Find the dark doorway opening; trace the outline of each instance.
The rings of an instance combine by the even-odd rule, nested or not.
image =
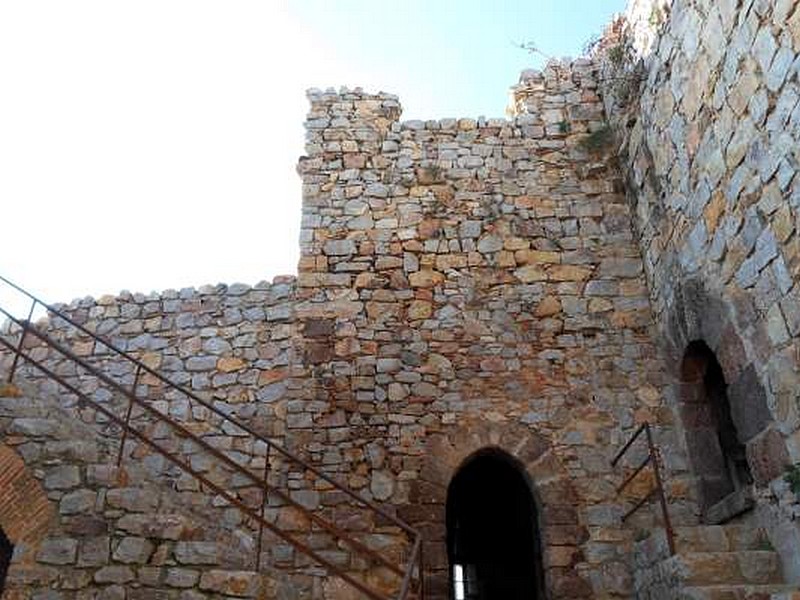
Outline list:
[[[13,545],[1,528],[0,530],[0,595],[2,594],[5,588],[5,582],[13,552]]]
[[[707,510],[727,497],[742,490],[753,482],[746,456],[746,449],[739,436],[731,414],[731,408],[728,396],[728,388],[722,369],[713,352],[703,341],[693,341],[687,348],[682,365],[682,404],[683,420],[687,434],[687,443],[695,473],[698,478],[703,509]]]
[[[460,469],[449,485],[446,510],[448,555],[450,567],[451,595],[452,600],[521,600],[544,599],[544,583],[537,513],[530,488],[523,474],[510,457],[498,451],[487,451],[476,454]]]

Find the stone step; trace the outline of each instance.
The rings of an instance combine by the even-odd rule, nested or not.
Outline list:
[[[751,584],[778,584],[783,583],[779,558],[776,552],[772,551],[749,550],[733,552],[692,552],[679,554],[665,561],[659,566],[670,572],[673,577],[689,586],[701,586]]]
[[[676,551],[678,553],[756,551],[771,551],[773,548],[764,530],[750,525],[727,524],[725,525],[704,525],[676,527],[674,531]],[[636,543],[634,553],[635,563],[638,569],[646,569],[669,557],[669,551],[664,529],[656,529],[647,538]]]
[[[704,552],[679,554],[646,567],[636,569],[634,579],[638,597],[650,599],[668,599],[672,600],[685,597],[679,595],[683,589],[732,588],[775,585],[783,592],[783,581],[779,558],[776,552],[751,550],[735,552]]]
[[[778,585],[723,585],[688,587],[682,589],[679,596],[680,600],[794,600],[800,597],[800,592],[797,592],[797,586],[776,584]]]

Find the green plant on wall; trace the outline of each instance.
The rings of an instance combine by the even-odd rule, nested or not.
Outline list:
[[[606,125],[594,131],[582,139],[579,144],[581,148],[590,153],[596,154],[610,148],[614,142],[614,137],[611,128],[607,125]]]
[[[608,84],[616,103],[623,107],[629,104],[638,93],[642,77],[642,67],[641,62],[637,60],[631,31],[625,18],[621,17],[614,21],[610,30],[606,35],[590,45],[593,55],[601,57],[607,66],[603,78]]]
[[[625,42],[623,41],[613,46],[609,47],[606,53],[606,56],[611,64],[616,68],[620,68],[624,67],[629,53]]]
[[[664,17],[663,13],[661,9],[658,5],[653,5],[648,19],[648,23],[653,29],[658,29],[664,21]]]
[[[784,476],[784,480],[789,486],[791,490],[796,496],[800,497],[800,462],[793,465],[788,467],[787,466]]]

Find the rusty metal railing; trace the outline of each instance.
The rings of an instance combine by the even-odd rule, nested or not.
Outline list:
[[[669,550],[671,556],[675,554],[674,532],[669,515],[667,502],[660,470],[658,451],[654,443],[651,428],[649,422],[644,422],[615,456],[611,462],[612,467],[616,467],[621,459],[641,434],[645,432],[648,452],[646,457],[625,479],[616,489],[618,495],[649,465],[652,469],[655,482],[655,487],[639,500],[622,517],[623,523],[656,495],[659,501]]]
[[[8,324],[15,324],[19,330],[19,338],[15,343],[0,334],[0,345],[14,354],[7,379],[11,384],[22,359],[77,397],[82,405],[91,407],[121,429],[122,433],[117,461],[118,466],[123,462],[125,444],[130,435],[199,481],[256,523],[259,530],[256,553],[256,566],[260,566],[262,532],[268,530],[365,595],[374,600],[389,600],[393,598],[371,587],[337,566],[303,541],[297,539],[265,518],[264,506],[270,493],[305,516],[312,523],[328,532],[362,556],[386,568],[398,578],[399,590],[394,599],[405,600],[415,588],[419,599],[424,599],[424,583],[421,535],[417,530],[371,501],[350,489],[305,460],[260,434],[238,418],[224,412],[207,400],[175,383],[138,359],[87,328],[56,307],[49,305],[0,275],[1,282],[32,301],[27,319],[19,319],[0,306],[0,313],[6,317]],[[409,539],[412,548],[402,565],[392,561],[292,498],[290,494],[269,483],[270,456],[273,451],[289,463],[309,472],[377,516],[399,528]],[[138,382],[143,373],[154,378],[168,388],[182,394],[266,446],[264,471],[258,474],[227,455],[137,394]],[[183,458],[131,425],[130,420],[134,405],[155,420],[166,425],[179,437],[189,439],[228,468],[261,490],[262,499],[259,510],[249,506],[232,491],[212,481]],[[131,364],[134,369],[134,384],[129,388],[94,366],[60,342],[36,327],[30,320],[38,306],[93,339],[92,355],[98,343]],[[32,336],[128,400],[124,418],[89,396],[72,383],[26,351],[25,347],[27,336]]]

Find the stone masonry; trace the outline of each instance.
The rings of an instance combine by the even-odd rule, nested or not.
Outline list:
[[[772,543],[782,552],[784,572],[800,582],[800,532],[795,524],[800,512],[797,494],[791,492],[783,478],[785,468],[800,461],[800,211],[800,180],[798,176],[800,121],[800,11],[791,0],[703,2],[642,0],[631,4],[625,29],[615,43],[631,48],[631,59],[612,65],[605,61],[605,107],[619,139],[621,160],[656,323],[671,376],[670,403],[677,408],[680,428],[692,428],[692,417],[681,400],[681,359],[689,341],[701,339],[716,353],[728,384],[731,408],[760,497],[755,521],[768,529]],[[635,99],[620,99],[613,77],[634,74],[642,80]]]
[[[309,90],[306,155],[299,160],[303,205],[298,273],[268,282],[83,299],[58,307],[82,325],[394,514],[422,532],[426,598],[450,598],[445,511],[449,484],[466,460],[487,449],[502,451],[529,481],[537,515],[547,598],[740,598],[673,594],[706,555],[682,555],[664,563],[659,514],[647,507],[623,526],[619,518],[651,483],[644,474],[622,498],[616,488],[642,459],[642,448],[615,470],[610,459],[643,421],[653,424],[672,520],[688,553],[743,550],[766,566],[747,582],[800,581],[800,503],[783,478],[785,468],[800,461],[800,263],[796,126],[800,121],[800,11],[793,2],[636,0],[589,57],[525,72],[513,88],[509,119],[402,120],[398,97],[355,90]],[[27,364],[0,399],[0,526],[16,546],[4,598],[166,598],[236,597],[341,599],[361,597],[277,537],[263,533],[234,507],[134,438],[120,450],[120,430]],[[270,481],[308,509],[330,517],[371,547],[398,561],[409,549],[401,531],[352,504],[311,473],[288,464],[205,407],[145,374],[135,387],[155,407],[249,470],[270,472]],[[686,348],[701,340],[716,354],[724,373],[732,413],[754,480],[753,507],[728,528],[697,528],[708,519],[698,483],[704,457],[691,433],[698,418],[687,393]],[[266,517],[343,568],[390,594],[400,582],[317,528],[286,503],[270,497],[262,508]],[[247,505],[260,507],[265,500],[233,471],[219,466],[138,409],[130,422]],[[38,326],[125,387],[134,386],[135,368],[52,315]],[[128,403],[100,380],[31,337],[25,350],[115,414],[124,415]],[[8,371],[13,357],[0,351],[0,374]],[[732,572],[729,553],[712,574]]]

